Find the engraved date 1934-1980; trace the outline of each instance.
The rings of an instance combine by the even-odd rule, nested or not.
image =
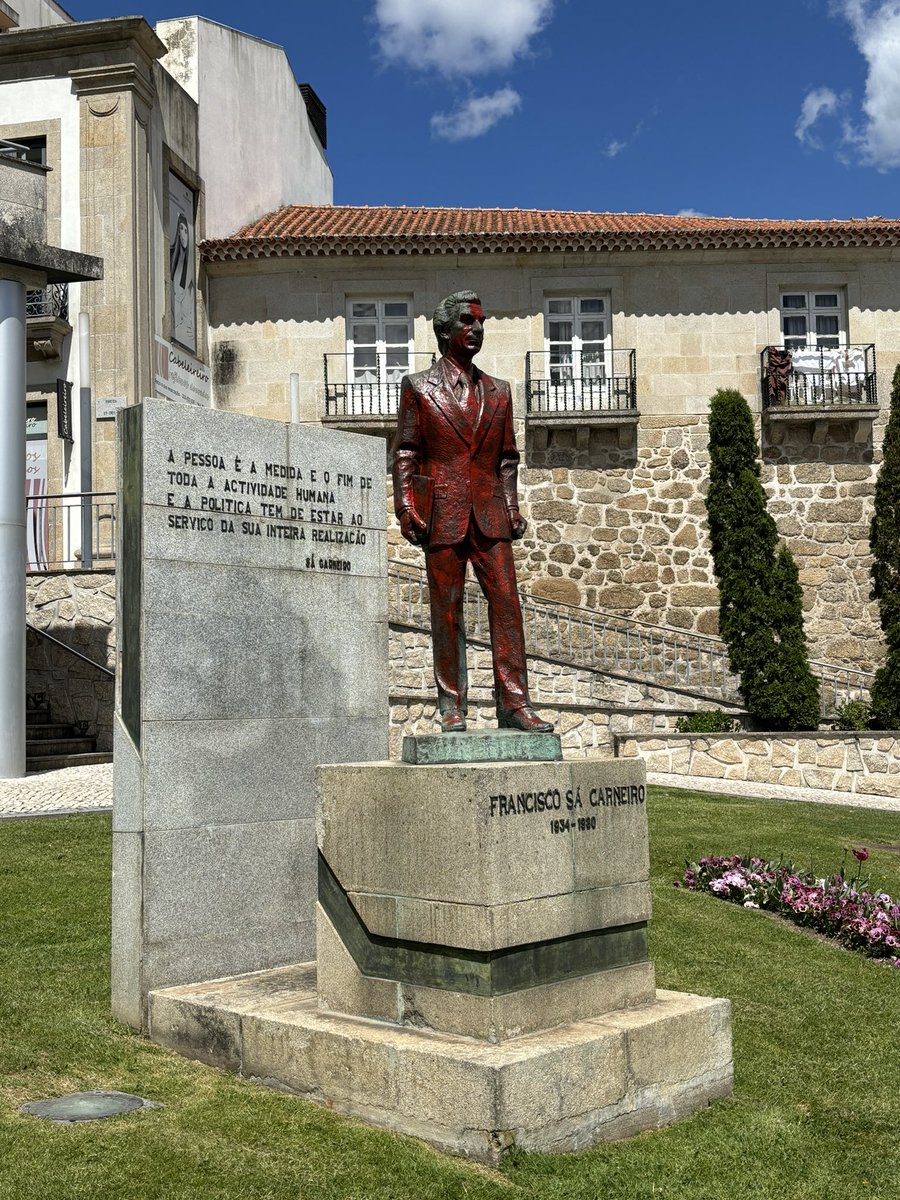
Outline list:
[[[584,832],[596,829],[597,823],[595,815],[575,818],[570,817],[564,818],[555,818],[550,821],[551,833]]]

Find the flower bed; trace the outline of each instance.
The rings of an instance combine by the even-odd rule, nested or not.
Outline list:
[[[766,909],[834,940],[847,948],[878,958],[886,958],[892,966],[900,968],[900,908],[887,893],[872,891],[860,875],[861,867],[868,857],[867,849],[851,851],[858,864],[855,878],[846,878],[843,864],[836,873],[826,878],[818,878],[810,872],[799,871],[789,862],[775,862],[748,856],[711,856],[687,863],[683,881],[675,881],[675,887],[683,886],[693,891],[708,891],[719,898],[751,908]]]

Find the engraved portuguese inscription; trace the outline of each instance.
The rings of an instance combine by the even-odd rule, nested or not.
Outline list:
[[[597,815],[590,811],[604,808],[641,807],[646,803],[646,787],[642,784],[600,785],[584,789],[580,787],[563,791],[557,788],[517,793],[490,795],[487,799],[487,815],[491,819],[537,815],[548,815],[550,831],[554,833],[575,832],[586,833],[597,829]]]
[[[373,485],[372,477],[340,471],[321,465],[303,467],[276,461],[263,461],[196,448],[170,447],[164,461],[164,473],[168,528],[221,536],[307,543],[310,548],[303,561],[303,569],[351,574],[356,570],[352,548],[367,546],[368,535],[363,523],[363,510]]]

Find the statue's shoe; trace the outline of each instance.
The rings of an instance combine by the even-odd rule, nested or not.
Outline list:
[[[521,708],[511,712],[503,711],[498,711],[498,728],[514,729],[526,732],[553,732],[553,724],[544,720],[539,715],[530,705],[526,705]]]
[[[459,709],[452,709],[440,715],[442,733],[451,733],[464,732],[466,729],[466,721],[465,716]]]

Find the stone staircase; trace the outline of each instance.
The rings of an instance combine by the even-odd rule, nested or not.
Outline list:
[[[530,658],[667,693],[669,697],[682,697],[687,709],[718,707],[740,711],[743,707],[737,678],[731,673],[727,648],[719,637],[648,623],[616,613],[550,602],[520,591],[526,646]],[[431,632],[427,582],[423,566],[392,558],[388,563],[389,618],[393,630]],[[811,661],[810,666],[819,683],[821,711],[825,720],[847,699],[867,699],[874,674],[854,667]],[[467,641],[476,647],[489,645],[487,607],[479,587],[470,579],[465,586],[464,611]],[[662,697],[654,696],[655,705]]]
[[[77,766],[112,762],[112,754],[96,750],[97,738],[89,735],[83,723],[69,724],[54,721],[44,693],[32,693],[27,697],[26,720],[26,772],[31,774]]]

